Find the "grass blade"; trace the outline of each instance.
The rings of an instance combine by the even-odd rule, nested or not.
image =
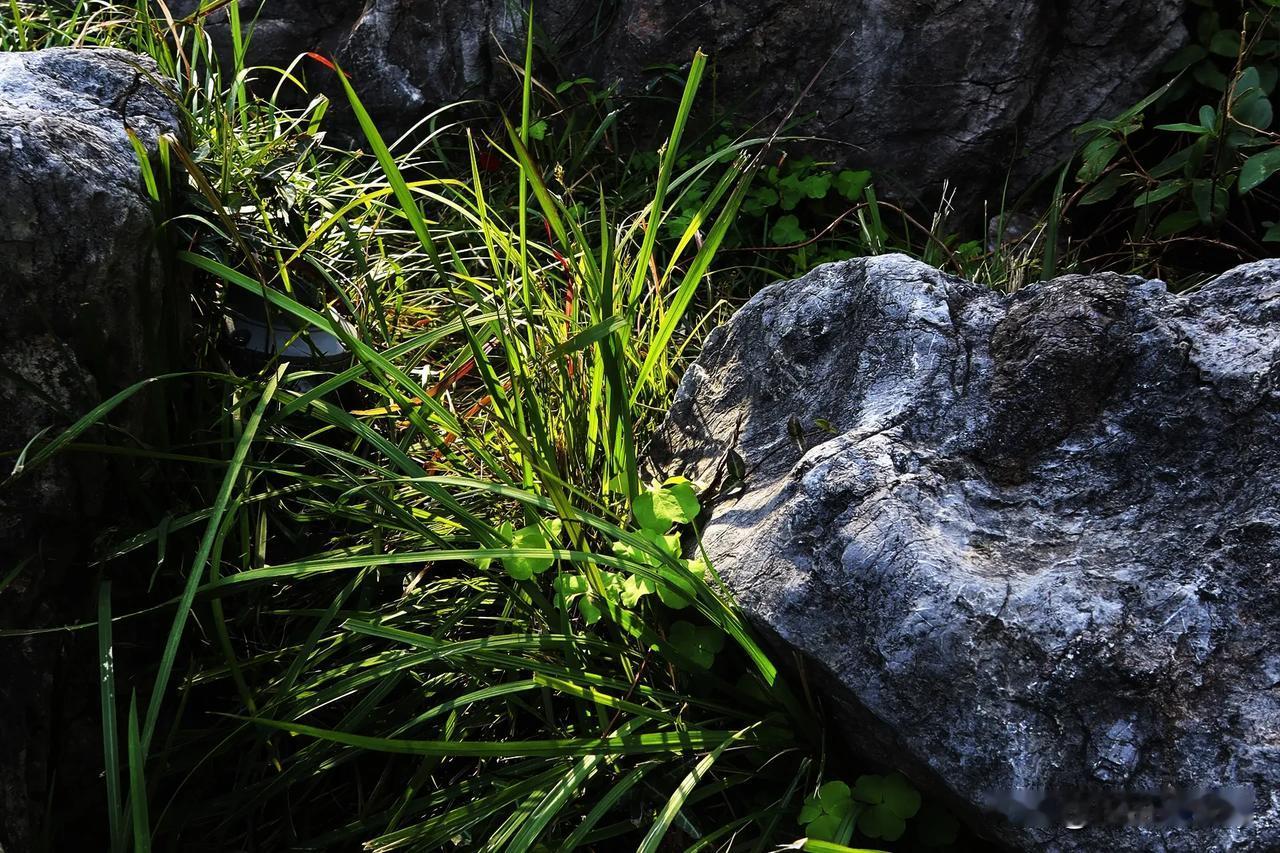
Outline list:
[[[134,841],[134,853],[151,853],[151,837],[148,810],[148,801],[144,771],[146,756],[139,735],[136,693],[131,699],[128,721],[128,733],[127,737],[129,762],[131,817]]]
[[[197,551],[166,642],[148,706],[140,744],[141,755],[146,757],[152,740],[186,623],[207,562],[219,533],[234,488],[266,410],[288,365],[282,365],[267,383],[260,396],[254,411],[244,426],[244,430],[229,464]]]
[[[98,618],[100,700],[101,707],[105,781],[106,785],[109,829],[112,853],[121,853],[124,848],[122,817],[122,798],[120,784],[122,777],[119,761],[118,731],[117,727],[115,673],[113,653],[111,610],[111,582],[105,580],[99,585]]]
[[[637,853],[656,853],[672,823],[676,818],[687,799],[697,785],[728,747],[746,737],[756,726],[751,726],[732,735],[700,760],[675,790],[661,811],[655,816],[653,825],[637,849]]]

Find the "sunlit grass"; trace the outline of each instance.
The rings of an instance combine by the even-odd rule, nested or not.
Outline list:
[[[108,400],[62,436],[33,450],[29,468],[71,449],[133,395],[170,383],[194,383],[220,398],[220,415],[175,457],[206,458],[221,470],[185,498],[195,504],[119,541],[107,563],[135,564],[156,548],[166,556],[152,596],[103,581],[98,602],[106,771],[112,849],[322,848],[528,850],[538,842],[563,849],[613,842],[655,851],[670,835],[695,848],[765,848],[797,838],[794,816],[820,753],[813,721],[717,584],[643,535],[632,517],[644,440],[664,410],[684,362],[717,306],[705,297],[719,247],[757,167],[749,146],[681,171],[675,167],[706,59],[695,56],[646,204],[624,208],[615,187],[568,182],[559,163],[542,164],[530,139],[530,85],[516,122],[465,128],[445,120],[414,148],[390,149],[347,84],[348,105],[363,134],[363,155],[328,149],[320,138],[327,101],[288,111],[260,94],[267,79],[298,95],[294,70],[219,71],[198,19],[189,26],[106,4],[86,4],[63,19],[15,5],[3,36],[6,49],[60,43],[119,43],[150,53],[182,86],[188,138],[168,138],[144,174],[179,260],[214,290],[201,303],[215,313],[225,294],[241,291],[301,337],[321,328],[345,341],[351,367],[325,375],[273,360],[253,377],[214,370],[151,381]],[[168,630],[127,669],[114,662],[118,631],[145,600]],[[705,173],[715,184],[679,240],[658,241],[676,188]],[[725,638],[710,670],[669,633],[676,622]],[[556,577],[582,578],[577,604],[557,594]],[[522,580],[509,567],[521,559],[555,567]],[[623,577],[633,577],[632,598],[619,594]]]

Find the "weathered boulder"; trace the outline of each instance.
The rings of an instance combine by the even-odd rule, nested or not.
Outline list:
[[[1265,851],[1280,845],[1280,260],[1240,267],[1188,295],[1172,295],[1161,282],[1113,275],[1065,276],[1007,296],[946,275],[901,255],[821,266],[803,278],[764,289],[712,336],[687,376],[651,452],[659,469],[713,482],[719,492],[702,541],[753,622],[782,647],[797,650],[817,672],[851,744],[952,803],[988,838],[1024,850]],[[1118,796],[1227,785],[1236,799],[1255,797],[1248,826],[1161,829],[1097,824],[1069,832],[1061,815],[1038,826],[996,816],[986,803],[1016,791],[1033,803],[1036,790]]]
[[[712,55],[716,85],[703,94],[707,111],[712,104],[769,129],[792,109],[808,118],[800,130],[833,140],[821,148],[848,163],[871,167],[901,194],[931,197],[948,178],[965,196],[997,197],[1012,166],[1014,191],[1053,165],[1072,147],[1071,129],[1087,119],[1118,112],[1147,93],[1154,73],[1184,41],[1183,0],[964,0],[940,4],[909,0],[767,0],[722,0],[693,4],[668,0],[548,0],[535,4],[541,51],[566,75],[585,74],[635,92],[662,66],[686,66],[698,47]],[[504,66],[504,56],[519,64],[523,57],[523,2],[477,0],[323,0],[313,3],[267,0],[251,49],[251,61],[284,65],[306,49],[337,54],[375,115],[389,130],[401,131],[437,107],[468,97],[493,97],[515,89],[519,78]],[[247,22],[260,0],[241,0]]]
[[[180,335],[182,296],[168,292],[155,242],[156,225],[126,126],[154,152],[160,134],[180,129],[175,103],[153,82],[158,72],[152,61],[123,51],[54,49],[35,53],[0,53],[0,317],[0,452],[19,451],[42,432],[55,433],[103,399],[142,378],[166,370],[169,336]],[[8,454],[0,485],[0,629],[32,628],[72,622],[68,607],[92,601],[92,576],[82,562],[92,539],[110,493],[116,511],[125,489],[108,485],[110,473],[103,457],[75,453],[6,483],[16,458]],[[35,850],[36,819],[48,798],[56,762],[79,749],[75,734],[58,723],[73,708],[96,703],[82,683],[55,702],[55,672],[70,665],[61,653],[68,635],[44,634],[0,641],[0,850]],[[143,439],[151,437],[141,404],[114,422]],[[74,798],[76,780],[58,776],[61,794]],[[85,716],[90,735],[97,723]]]
[[[661,63],[683,63],[699,46],[715,60],[716,95],[723,103],[746,105],[741,116],[776,123],[795,105],[797,116],[812,115],[799,129],[832,140],[821,147],[852,164],[869,167],[902,196],[922,196],[929,204],[947,179],[963,198],[998,198],[1010,169],[1014,193],[1059,161],[1073,146],[1072,129],[1088,119],[1118,112],[1148,93],[1153,74],[1186,39],[1182,0],[964,0],[943,3],[918,0],[768,0],[722,0],[698,4],[626,0],[609,45],[600,53],[600,75],[631,80],[643,68]]]

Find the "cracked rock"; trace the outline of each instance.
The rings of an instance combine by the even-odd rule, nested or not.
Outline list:
[[[1018,850],[1268,851],[1280,849],[1280,657],[1280,261],[1243,265],[1188,295],[1171,295],[1161,282],[1109,274],[1066,276],[1004,296],[898,255],[821,266],[803,278],[764,289],[709,338],[651,449],[655,467],[701,480],[718,492],[703,537],[708,553],[754,623],[779,647],[801,653],[852,748],[896,767],[959,811],[982,836]],[[1199,790],[1221,785],[1253,812],[1251,820],[1160,827],[1149,814],[1136,826],[1037,819],[1011,819],[991,809],[1002,798],[1085,791],[1093,804],[1121,794]],[[727,483],[725,460],[732,449],[745,464],[745,483]]]

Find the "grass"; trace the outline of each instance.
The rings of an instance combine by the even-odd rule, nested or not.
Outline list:
[[[666,142],[657,153],[628,145],[617,126],[618,105],[608,94],[535,86],[530,39],[511,120],[438,110],[407,139],[386,141],[359,101],[359,86],[323,57],[302,57],[288,69],[245,68],[248,37],[235,39],[232,68],[219,68],[200,15],[181,23],[138,4],[83,0],[64,9],[13,0],[0,9],[0,50],[68,44],[122,46],[151,55],[180,89],[187,133],[141,163],[175,266],[191,277],[207,334],[200,371],[156,377],[117,394],[22,459],[27,470],[69,451],[148,459],[170,484],[152,518],[106,545],[96,559],[98,633],[107,847],[125,850],[777,850],[847,851],[849,843],[891,844],[857,834],[855,814],[822,839],[805,840],[800,809],[830,782],[863,772],[827,749],[822,710],[752,633],[711,567],[684,555],[696,549],[697,496],[689,483],[647,483],[640,474],[644,446],[704,333],[757,286],[832,258],[902,249],[1006,290],[1080,264],[1061,246],[1065,168],[1050,209],[1021,241],[960,239],[944,206],[928,224],[878,197],[866,178],[784,159],[759,136],[732,139],[694,128],[705,57],[692,57]],[[345,342],[351,363],[336,370],[273,358],[233,370],[215,333],[225,304],[248,302],[299,340],[323,331]],[[179,389],[197,398],[176,426],[179,443],[162,450],[101,440],[113,411],[135,396]],[[338,106],[353,117],[361,151],[328,147],[324,135]],[[334,108],[302,83],[327,76],[346,101]],[[232,32],[252,31],[231,3]]]
[[[354,87],[339,73],[367,154],[326,149],[318,136],[327,102],[287,111],[248,87],[250,73],[221,74],[198,21],[188,28],[111,4],[82,4],[63,19],[15,5],[6,48],[67,42],[123,44],[150,53],[182,86],[190,143],[170,138],[143,175],[181,262],[204,282],[207,312],[238,291],[270,306],[271,320],[304,337],[320,328],[346,341],[352,365],[334,375],[271,360],[252,376],[217,368],[164,381],[195,383],[217,399],[211,422],[185,425],[191,440],[159,459],[192,485],[164,518],[118,542],[101,561],[98,618],[110,849],[535,849],[623,845],[646,849],[768,849],[801,837],[794,817],[823,760],[818,727],[710,573],[699,572],[636,522],[631,504],[656,487],[641,480],[638,459],[690,349],[720,309],[702,301],[722,241],[758,166],[749,150],[676,167],[706,58],[696,57],[646,204],[624,209],[609,186],[568,187],[531,144],[530,74],[518,123],[484,129],[447,122],[415,146],[392,150],[364,111]],[[128,399],[156,388],[150,381],[113,397],[26,460],[34,468],[57,452],[91,452],[85,441]],[[678,240],[658,240],[679,187],[709,174],[714,185]],[[154,552],[154,587],[118,579],[148,562]]]

